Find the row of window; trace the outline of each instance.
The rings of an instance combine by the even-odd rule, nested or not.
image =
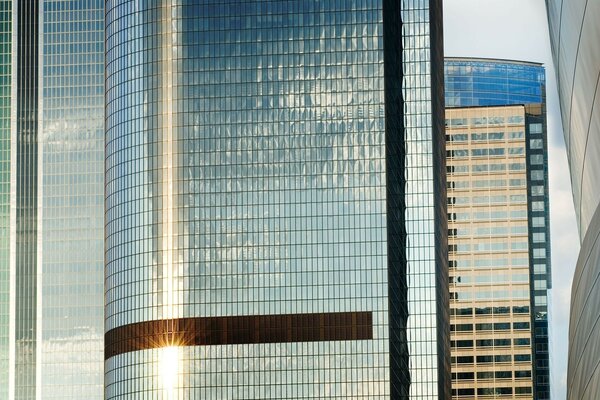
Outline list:
[[[455,221],[487,221],[491,219],[508,219],[506,218],[516,219],[527,218],[527,210],[513,210],[509,212],[505,211],[495,211],[487,210],[472,213],[464,212],[448,213],[448,219],[450,222]]]
[[[476,347],[507,347],[512,345],[510,344],[514,344],[514,346],[530,346],[530,338],[516,338],[512,340],[509,338],[503,338],[501,339],[479,339],[475,341]],[[473,340],[455,340],[451,342],[451,347],[456,348],[473,348],[474,342]],[[461,326],[463,325],[467,326],[468,324],[460,324]]]
[[[496,363],[509,363],[514,359],[514,362],[531,362],[531,354],[514,354],[514,358],[512,354],[508,354],[504,355],[495,355],[469,356],[455,356],[451,357],[451,364],[473,364],[475,360],[477,364]]]
[[[482,288],[478,288],[474,291],[468,291],[450,292],[450,299],[460,301],[487,300],[500,300],[523,299],[528,299],[530,295],[529,287],[528,289],[522,288],[523,289],[516,288],[496,290],[482,290]]]
[[[470,137],[472,142],[478,142],[497,141],[505,139],[505,132],[482,132],[478,133],[472,133]],[[467,133],[456,133],[451,135],[446,135],[447,141],[452,142],[468,142],[469,136]],[[530,139],[530,149],[543,149],[543,139]],[[520,139],[524,137],[523,131],[517,131],[513,132],[509,132],[509,139]]]
[[[523,273],[520,274],[518,273],[511,274],[507,273],[495,273],[493,274],[480,275],[470,276],[469,275],[463,276],[451,276],[449,280],[451,284],[467,284],[474,283],[478,284],[517,283],[529,283],[529,274]]]
[[[515,251],[528,251],[528,242],[513,242],[509,243],[505,242],[495,242],[493,243],[480,241],[472,244],[468,243],[450,244],[449,247],[449,252],[485,252],[508,251],[509,249]]]
[[[513,124],[524,124],[524,117],[520,115],[513,115],[505,118],[504,116],[476,117],[470,118],[471,119],[463,118],[456,118],[446,119],[445,122],[446,127],[451,126],[457,126],[480,125],[490,125]]]
[[[505,306],[501,306],[499,307],[478,307],[474,308],[470,307],[455,308],[451,308],[451,315],[456,316],[461,316],[482,315],[503,315],[510,314],[511,311],[511,307]],[[528,314],[530,310],[529,306],[512,306],[512,314]]]
[[[468,173],[470,169],[470,171],[475,174],[479,173],[496,172],[502,172],[507,170],[507,164],[509,171],[525,171],[525,163],[492,163],[490,164],[460,165],[447,165],[447,172],[451,174],[454,173]]]
[[[478,388],[476,391],[474,388],[470,388],[452,389],[452,396],[474,396],[476,392],[480,396],[513,395],[513,387],[497,387],[495,388]],[[532,393],[532,387],[515,387],[514,390],[514,394],[519,395],[524,395]]]
[[[449,205],[467,205],[472,204],[476,205],[485,204],[492,204],[497,203],[501,204],[512,203],[523,203],[527,201],[527,195],[510,195],[510,196],[499,194],[497,195],[479,195],[475,196],[455,197],[457,196],[448,197],[447,201]]]
[[[507,186],[507,181],[509,187],[525,187],[527,183],[525,179],[509,179],[508,181],[504,179],[485,179],[481,180],[476,180],[472,181],[468,180],[458,181],[447,181],[447,188],[452,189],[466,189],[471,187],[476,189],[489,188],[503,188]],[[543,186],[537,186],[533,186],[532,189],[532,194],[535,195],[543,195]],[[539,187],[541,187],[541,194],[537,192],[539,192]]]
[[[470,153],[471,157],[503,156],[507,153],[509,156],[520,155],[524,155],[525,151],[524,147],[511,147],[507,149],[503,148],[481,148],[471,149]],[[465,149],[455,149],[451,150],[447,150],[447,157],[452,158],[467,158],[469,155],[469,150]]]
[[[452,380],[474,380],[476,375],[478,380],[481,379],[513,379],[513,371],[482,371],[477,373],[473,372],[464,372],[452,373]],[[526,370],[524,371],[514,371],[514,376],[516,379],[523,378],[531,378],[531,371]]]
[[[481,258],[473,260],[469,259],[465,259],[449,260],[449,269],[462,268],[491,268],[510,267],[508,266],[517,267],[525,267],[529,265],[529,262],[528,258],[522,257],[514,257],[510,259],[506,258]]]
[[[527,234],[528,232],[527,226],[523,225],[515,225],[511,226],[489,226],[477,227],[472,230],[467,226],[460,226],[462,227],[448,229],[448,237],[472,237],[477,238],[477,236],[502,236]]]
[[[505,139],[505,132],[478,132],[470,134],[471,141],[496,141]],[[450,135],[446,135],[447,141],[454,142],[464,142],[468,141],[469,137],[469,133],[455,133]],[[524,131],[515,131],[513,132],[506,132],[510,134],[509,138],[512,139],[524,138]]]

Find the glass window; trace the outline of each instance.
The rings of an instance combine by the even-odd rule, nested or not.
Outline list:
[[[514,148],[509,148],[509,155],[523,155],[524,153],[524,148],[522,147],[512,147]]]
[[[463,332],[467,332],[472,331],[473,327],[473,325],[471,324],[451,324],[451,331]]]
[[[528,322],[514,322],[513,324],[513,328],[516,329],[529,329],[530,325],[530,323]]]
[[[533,227],[544,227],[545,225],[545,218],[543,217],[533,217],[532,219],[532,223]]]
[[[463,126],[467,125],[467,120],[464,118],[457,118],[453,119],[450,119],[450,125],[453,126]]]
[[[516,354],[518,355],[514,355],[514,361],[517,362],[524,362],[531,361],[531,355],[527,354],[522,354],[520,355]]]
[[[460,133],[462,134],[454,134],[450,135],[449,139],[453,142],[464,142],[468,140],[468,134],[464,133]]]
[[[513,341],[515,346],[526,346],[530,345],[530,339],[528,338],[515,338]]]
[[[531,191],[532,195],[535,196],[543,196],[544,194],[544,186],[538,185],[534,186],[532,186]]]
[[[532,123],[530,124],[529,125],[529,132],[535,134],[542,133],[542,124],[540,123]]]
[[[530,160],[531,158],[531,164],[534,165],[542,165],[544,162],[544,156],[540,154],[533,154],[535,155],[531,155]]]
[[[543,140],[541,139],[531,139],[530,142],[530,148],[533,149],[543,149]]]
[[[531,376],[531,371],[516,371],[514,372],[515,378],[530,378]]]
[[[534,264],[534,274],[544,274],[547,272],[546,265],[547,264]]]
[[[533,250],[534,258],[545,258],[546,256],[546,249],[544,248],[534,248]]]
[[[544,209],[544,202],[542,201],[533,201],[532,204],[532,211],[543,211]]]
[[[547,285],[546,280],[534,280],[534,289],[537,290],[545,290],[547,289]]]
[[[524,117],[522,116],[509,116],[508,119],[508,124],[520,124],[524,123]]]
[[[531,173],[531,179],[534,180],[544,180],[544,171],[542,170],[532,170]]]

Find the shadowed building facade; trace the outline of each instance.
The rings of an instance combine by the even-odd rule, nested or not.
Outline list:
[[[485,59],[447,58],[445,62],[449,245],[451,328],[453,395],[457,398],[495,398],[550,399],[547,291],[550,287],[550,252],[544,68],[539,64],[514,61]]]
[[[564,135],[571,176],[572,189],[581,245],[571,291],[571,303],[569,333],[569,350],[567,388],[567,399],[596,399],[600,390],[600,291],[599,283],[600,279],[600,182],[600,116],[598,88],[600,81],[600,48],[597,40],[600,34],[600,28],[597,22],[600,17],[600,6],[598,2],[579,0],[567,1],[547,0],[550,35],[558,85]]]
[[[446,249],[446,216],[441,9],[440,1],[210,1],[106,1],[106,140],[105,399],[143,396],[221,398],[403,398],[440,399],[449,397],[448,285]]]

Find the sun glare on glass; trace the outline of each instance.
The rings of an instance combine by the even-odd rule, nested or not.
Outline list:
[[[177,346],[170,346],[160,349],[159,364],[159,371],[163,387],[166,391],[170,391],[174,389],[177,383],[179,358],[179,350]]]

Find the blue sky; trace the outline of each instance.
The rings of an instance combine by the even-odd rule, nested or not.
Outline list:
[[[549,147],[549,173],[552,247],[553,288],[551,292],[551,341],[552,399],[566,399],[566,385],[569,311],[571,283],[579,249],[579,239],[577,231],[561,123],[554,71],[550,49],[545,4],[544,0],[444,0],[445,56],[485,57],[540,62],[545,65],[547,78],[548,131]]]

